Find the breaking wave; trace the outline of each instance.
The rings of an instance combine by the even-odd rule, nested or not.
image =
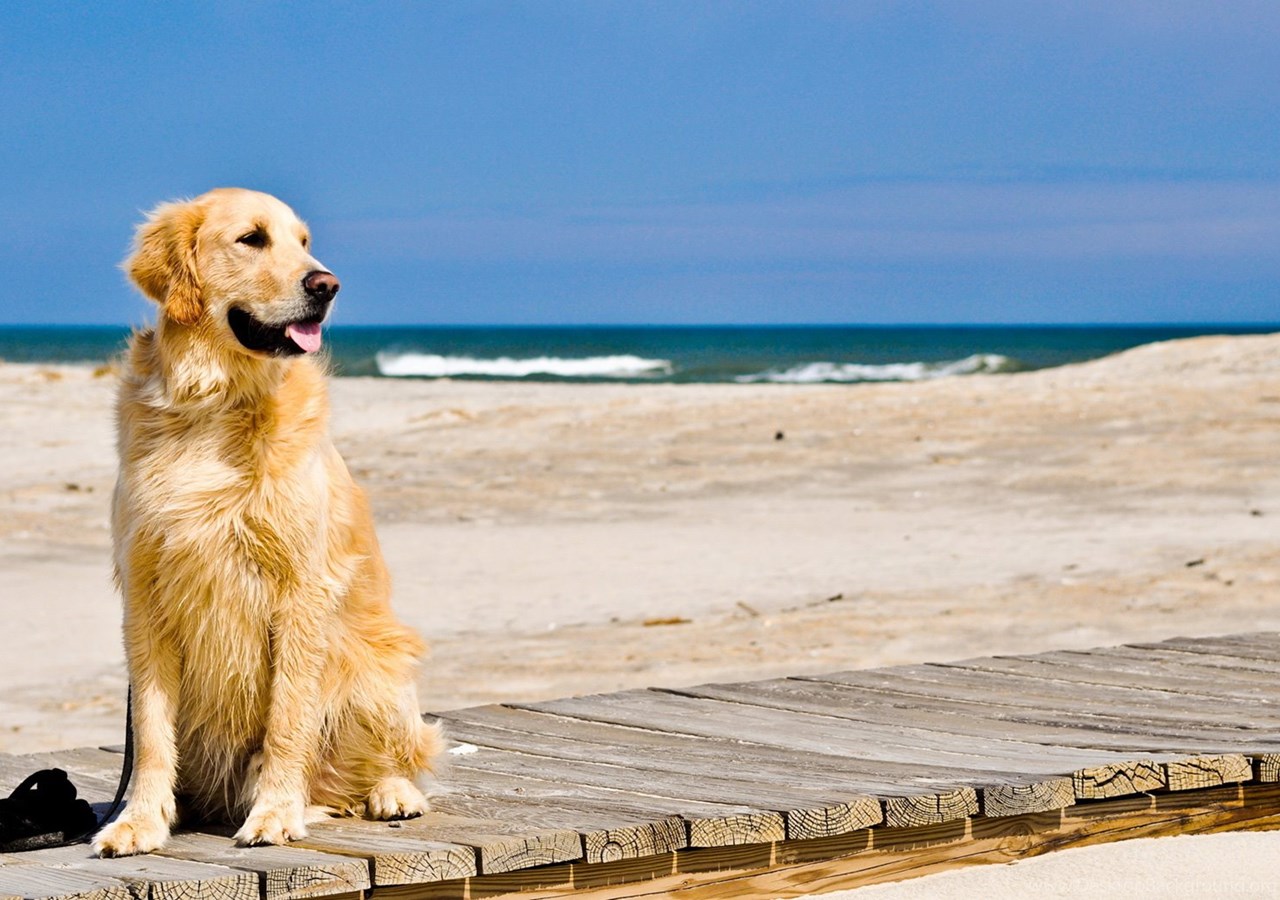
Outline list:
[[[740,383],[768,382],[773,383],[835,383],[917,381],[951,376],[1012,371],[1021,367],[1013,360],[1000,354],[975,354],[960,360],[937,363],[916,362],[879,364],[813,362],[797,365],[783,370],[773,369],[754,374],[738,376],[734,380]]]
[[[672,374],[672,364],[669,360],[647,359],[632,355],[612,355],[576,359],[555,357],[515,358],[506,357],[482,358],[416,353],[393,353],[381,352],[376,355],[376,365],[381,375],[395,377],[467,377],[513,379],[535,376],[565,378],[614,379],[658,378]]]

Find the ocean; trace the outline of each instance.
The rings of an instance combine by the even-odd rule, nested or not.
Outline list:
[[[335,374],[352,376],[589,382],[688,383],[847,383],[920,380],[985,372],[1007,372],[1043,368],[1101,357],[1140,344],[1206,334],[1255,334],[1280,330],[1280,325],[1207,325],[1037,326],[549,326],[541,327],[336,326],[326,330],[326,346]],[[0,361],[102,364],[124,348],[129,329],[119,327],[73,326],[0,326]]]

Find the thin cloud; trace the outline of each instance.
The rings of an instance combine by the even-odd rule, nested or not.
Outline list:
[[[327,223],[330,240],[343,242],[347,250],[378,258],[457,262],[722,264],[727,262],[778,263],[1003,261],[1101,261],[1167,258],[1245,262],[1275,268],[1280,240],[1280,182],[1149,182],[1129,184],[1005,184],[919,183],[866,185],[798,197],[638,206],[548,207],[520,213],[485,210],[458,210],[411,218],[351,220]]]

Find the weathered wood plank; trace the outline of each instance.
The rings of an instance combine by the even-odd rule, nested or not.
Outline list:
[[[556,820],[535,822],[525,817],[542,811],[542,807],[531,804],[527,807],[508,805],[497,808],[498,817],[487,819],[449,813],[438,809],[411,823],[403,823],[407,830],[425,829],[424,834],[472,847],[479,873],[490,874],[580,860],[584,857],[583,839],[574,826],[555,828]],[[584,816],[581,827],[593,834],[598,830]],[[560,821],[566,820],[568,811],[564,811]]]
[[[882,748],[869,750],[855,741],[864,740],[868,731],[863,722],[844,722],[823,716],[819,729],[813,727],[813,717],[784,711],[772,720],[755,709],[738,706],[728,713],[716,704],[679,704],[670,698],[654,699],[653,693],[629,693],[623,701],[619,695],[529,705],[530,709],[635,727],[648,727],[716,737],[749,734],[752,740],[798,750],[850,751],[875,757]],[[1098,754],[1086,759],[1080,754],[1066,760],[1059,747],[1048,761],[1024,751],[1019,762],[1027,772],[1072,772],[1079,798],[1098,799],[1128,791],[1152,790],[1165,785],[1165,775],[1155,759],[1110,756],[1110,762],[1100,764]],[[1123,695],[1126,703],[1113,723],[1116,728],[1148,727],[1152,707],[1147,694],[1120,688],[1093,700],[1115,710],[1117,694]],[[923,667],[932,681],[947,687],[956,680],[973,682],[976,688],[988,690],[1002,678],[945,667]],[[913,762],[927,766],[936,765],[937,756],[913,749]],[[1056,692],[1075,700],[1080,694],[1068,684],[1065,691]],[[1045,687],[1037,681],[1036,694],[1055,693],[1055,686]],[[847,726],[859,728],[851,751]],[[976,750],[993,756],[988,744]],[[987,699],[978,689],[971,692],[977,698]],[[928,803],[927,799],[912,799],[908,803]],[[1185,719],[1179,708],[1174,710],[1177,719]],[[865,718],[865,709],[859,709],[858,716]],[[901,754],[902,748],[895,746],[895,754]]]
[[[785,820],[780,814],[731,804],[705,803],[696,800],[666,801],[631,792],[572,782],[560,782],[455,764],[447,792],[433,800],[436,809],[477,819],[499,817],[508,822],[531,822],[571,828],[581,835],[581,847],[573,859],[587,853],[595,863],[595,853],[624,853],[629,848],[658,843],[670,850],[685,845],[685,825],[676,819],[681,816],[691,827],[720,828],[727,822],[746,829],[739,841],[763,832],[765,836],[785,832]],[[483,872],[492,872],[493,849],[478,844]],[[466,842],[466,834],[444,832],[448,840]]]
[[[750,779],[767,779],[775,783],[798,783],[816,787],[832,785],[840,789],[892,793],[908,786],[922,791],[990,781],[992,771],[932,765],[927,769],[897,761],[877,760],[871,762],[814,749],[801,754],[779,747],[718,737],[665,732],[565,717],[538,711],[493,706],[448,712],[451,734],[473,744],[568,759],[596,760],[658,772],[675,771],[695,775],[708,770],[735,771]]]
[[[1249,759],[1239,754],[1223,754],[1210,756],[1199,756],[1184,760],[1169,762],[1164,764],[1167,786],[1170,791],[1192,790],[1246,782],[1252,779],[1252,766]]]
[[[1080,770],[1072,774],[1073,787],[1076,798],[1094,800],[1122,797],[1159,789],[1166,785],[1166,776],[1162,767],[1152,760],[1139,760],[1128,763],[1112,764]]]
[[[71,773],[79,773],[108,782],[114,787],[118,782],[122,771],[123,755],[94,747],[85,747],[30,754],[22,757],[31,761],[41,768],[50,767],[60,767]]]
[[[71,782],[76,786],[78,795],[92,803],[109,801],[113,798],[121,772],[122,756],[93,748],[82,748],[73,750],[19,755],[0,754],[0,795],[6,796],[27,776],[42,769],[60,768],[66,771]]]
[[[492,842],[488,843],[480,850],[478,863],[482,874],[495,874],[533,868],[584,857],[580,846],[551,844],[544,835],[533,839],[512,839],[504,845]],[[580,839],[574,834],[574,843]]]
[[[1161,643],[1149,645],[1127,645],[1111,648],[1100,648],[1098,653],[1119,656],[1144,656],[1165,661],[1174,665],[1231,671],[1233,678],[1259,678],[1280,673],[1280,662],[1276,661],[1208,652],[1208,648],[1189,645],[1178,646]]]
[[[480,746],[526,751],[539,760],[568,761],[576,773],[579,764],[602,763],[628,767],[636,787],[643,786],[651,793],[668,793],[673,773],[691,776],[695,781],[681,781],[694,790],[686,796],[706,796],[709,785],[728,784],[744,798],[748,794],[761,803],[765,797],[758,788],[790,786],[776,807],[785,813],[789,832],[812,838],[868,827],[881,821],[879,801],[849,789],[849,774],[839,757],[822,757],[813,768],[813,760],[730,742],[625,730],[616,726],[585,722],[529,711],[487,707],[446,714],[453,736]],[[801,795],[797,787],[827,802],[795,806]],[[902,791],[903,782],[880,785],[889,791]],[[541,762],[535,764],[539,772],[561,771]],[[714,773],[738,773],[735,779],[723,779]],[[511,727],[477,724],[477,720],[487,723],[495,721]],[[721,789],[713,795],[723,802],[727,795]]]
[[[478,854],[481,871],[491,873],[530,867],[521,863],[522,854],[536,860],[557,857],[559,862],[583,859],[596,862],[663,852],[687,846],[687,822],[675,816],[637,813],[604,801],[594,803],[579,799],[566,804],[551,804],[533,796],[525,801],[477,800],[476,806],[464,806],[475,815],[492,815],[492,820],[431,813],[420,822],[428,834],[448,834],[453,840],[470,842]],[[545,829],[558,824],[566,826],[553,832]]]
[[[255,874],[255,883],[261,882],[263,900],[294,900],[362,891],[370,886],[369,867],[366,860],[308,850],[292,846],[238,847],[230,836],[178,830],[156,856],[241,869]]]
[[[1008,772],[1010,761],[1026,772],[1054,774],[1080,758],[1081,752],[999,739],[971,740],[962,745],[943,739],[927,729],[853,721],[835,717],[797,713],[649,691],[631,691],[516,706],[592,721],[602,721],[659,731],[733,739],[798,751],[825,753],[890,762],[908,761],[919,766],[952,766]],[[1116,757],[1101,751],[1089,751],[1098,762]]]
[[[1280,782],[1280,753],[1262,753],[1255,756],[1255,776],[1258,781],[1264,783],[1271,783]]]
[[[818,808],[793,809],[786,811],[787,838],[793,840],[825,838],[860,831],[879,824],[883,821],[884,815],[881,803],[872,797],[862,797],[855,801]]]
[[[988,817],[1006,817],[1062,809],[1076,802],[1072,778],[1056,778],[1025,785],[995,785],[985,788],[981,793],[982,814]]]
[[[1211,668],[1232,667],[1241,679],[1248,680],[1266,673],[1276,662],[1280,662],[1280,654],[1273,645],[1234,643],[1236,641],[1196,639],[1184,640],[1171,640],[1093,648],[1085,650],[1064,650],[1064,653],[1078,653],[1114,655],[1121,658],[1146,659],[1170,670],[1183,666]],[[1250,668],[1256,664],[1259,668]]]
[[[569,821],[582,835],[585,848],[619,843],[616,833],[625,828],[637,829],[634,841],[645,841],[644,833],[667,836],[673,833],[663,822],[677,816],[686,821],[690,835],[699,834],[699,840],[721,839],[738,843],[774,840],[785,835],[785,817],[777,812],[730,803],[716,803],[684,798],[666,798],[585,784],[567,783],[536,778],[529,774],[514,775],[469,766],[470,756],[455,760],[447,791],[433,800],[436,809],[479,818],[494,815],[496,804],[507,804],[500,813],[506,817],[534,814],[543,822]],[[491,871],[482,848],[481,871]]]
[[[840,790],[829,785],[825,788],[810,788],[802,784],[777,785],[761,780],[742,780],[724,777],[710,769],[691,775],[670,771],[659,773],[623,765],[608,765],[582,760],[566,761],[558,758],[483,748],[455,763],[455,769],[471,768],[523,777],[536,777],[557,782],[626,793],[633,804],[640,793],[653,798],[654,809],[685,816],[696,834],[722,833],[725,826],[715,820],[720,817],[731,823],[741,820],[742,811],[719,817],[710,814],[700,805],[696,814],[689,802],[725,804],[750,814],[804,812],[836,814],[836,804],[856,804],[850,810],[864,811],[869,806],[875,809],[878,820],[879,804],[867,796]]]
[[[968,667],[963,663],[926,664],[925,670],[943,670],[948,684],[987,690],[994,694],[1013,693],[1050,704],[1069,705],[1113,716],[1140,713],[1165,722],[1235,726],[1244,721],[1256,723],[1280,722],[1280,715],[1265,708],[1255,709],[1244,703],[1223,700],[1190,705],[1185,692],[1149,689],[1131,682],[1120,684],[1070,684],[1051,679],[1043,672],[1033,675],[1006,670],[997,672]]]
[[[919,697],[948,703],[1025,709],[1050,722],[1062,719],[1077,725],[1091,724],[1100,730],[1130,733],[1136,724],[1141,724],[1143,733],[1151,735],[1208,734],[1215,739],[1238,735],[1241,729],[1270,734],[1270,716],[1264,712],[1260,723],[1246,710],[1234,705],[1207,706],[1201,710],[1187,710],[1185,702],[1152,693],[1118,692],[1102,695],[1102,687],[1088,693],[1058,689],[1035,689],[1032,685],[1016,686],[1001,678],[937,666],[907,666],[889,670],[852,671],[801,677],[796,680],[845,684],[902,698]]]
[[[608,830],[584,837],[584,861],[606,863],[661,855],[688,846],[687,826],[681,819],[667,818],[651,824]]]
[[[1275,677],[1274,663],[1242,657],[1209,653],[1203,648],[1197,652],[1189,648],[1180,650],[1160,646],[1144,649],[1128,646],[1116,646],[1074,652],[1083,653],[1101,660],[1124,660],[1162,667],[1167,671],[1181,674],[1223,679],[1238,687],[1264,684]]]
[[[1251,701],[1265,692],[1270,677],[1261,673],[1247,672],[1224,679],[1221,669],[1196,665],[1194,656],[1186,653],[1182,659],[1173,660],[1127,651],[1121,655],[1097,651],[1069,650],[1048,652],[1019,658],[1062,667],[1088,674],[1092,677],[1120,682],[1127,675],[1136,675],[1143,679],[1147,678],[1171,682],[1175,687],[1183,684],[1193,687],[1195,692],[1222,698],[1228,702]],[[1143,681],[1131,682],[1143,686]]]
[[[1145,649],[1172,650],[1187,653],[1197,653],[1274,662],[1280,662],[1280,635],[1272,632],[1197,638],[1177,637],[1158,642],[1128,644],[1124,646]]]
[[[869,745],[866,725],[833,718],[783,714],[775,711],[640,692],[635,692],[622,703],[614,701],[619,696],[584,698],[530,706],[542,711],[594,720],[722,738],[749,733],[751,743],[762,743],[802,751],[865,753],[873,759],[888,754],[884,747]],[[963,807],[950,800],[960,788],[954,786],[949,790],[938,791],[902,790],[894,792],[906,810],[919,806],[958,814]],[[900,761],[905,757],[921,765],[931,764],[938,758],[953,759],[954,755],[931,751],[917,753],[896,747],[893,752]],[[1034,773],[1054,764],[1055,753],[1045,753],[1051,758],[1047,762],[1037,753],[1023,751],[1019,756],[1019,764]],[[1105,755],[1090,751],[1082,751],[1065,756],[1070,770],[1089,763],[1084,760],[1115,759],[1114,755]],[[1055,761],[1064,766],[1064,757]]]
[[[104,890],[111,891],[110,884],[122,885],[130,895],[155,900],[180,900],[191,897],[209,897],[218,900],[259,900],[259,879],[253,872],[222,866],[173,859],[152,855],[135,857],[102,859],[95,857],[87,843],[4,856],[0,875],[34,869],[48,873],[50,890],[57,886],[53,873],[69,873],[102,880]]]
[[[535,793],[527,798],[509,799],[499,796],[508,788],[481,789],[454,775],[431,796],[432,810],[424,816],[401,822],[400,835],[407,840],[434,840],[471,847],[476,855],[476,864],[480,872],[488,873],[580,860],[583,856],[583,838],[578,829],[593,832],[601,827],[598,817],[589,812],[547,803]],[[621,824],[627,820],[615,813],[604,820],[608,825]]]
[[[879,863],[948,866],[995,838],[1051,846],[1099,833],[1127,816],[1129,834],[1163,827],[1171,810],[1191,811],[1213,827],[1277,826],[1277,784],[1211,787],[1280,778],[1280,711],[1273,686],[1280,671],[1280,637],[1244,635],[1152,645],[989,659],[733,685],[634,692],[450,713],[454,733],[478,748],[458,758],[432,813],[417,820],[393,824],[338,820],[316,824],[304,846],[243,849],[225,835],[179,833],[160,855],[120,860],[87,860],[87,847],[65,849],[62,857],[0,859],[0,897],[78,894],[108,900],[175,900],[208,894],[233,900],[293,900],[316,895],[354,900],[371,887],[381,896],[483,896],[502,889],[619,891],[610,881],[634,877],[671,881],[683,892],[723,892],[727,883],[716,870],[776,887],[778,872],[843,848],[841,871],[878,855]],[[0,756],[0,783],[48,766],[65,768],[84,794],[101,803],[114,791],[122,757],[99,749],[17,758]],[[37,883],[21,871],[53,871],[67,890],[52,894],[53,880]]]
[[[1231,682],[1241,685],[1258,684],[1277,674],[1273,671],[1274,663],[1253,659],[1186,649],[1181,650],[1160,646],[1144,649],[1125,645],[1112,647],[1094,648],[1088,651],[1089,655],[1105,659],[1111,658],[1144,662],[1165,667],[1170,671],[1184,672],[1188,674],[1226,676]]]
[[[1218,704],[1248,703],[1269,697],[1272,693],[1264,683],[1249,684],[1242,687],[1224,682],[1222,678],[1190,673],[1173,667],[1149,664],[1125,665],[1126,660],[1116,660],[1109,665],[1087,654],[1076,652],[1020,657],[1001,657],[962,661],[957,667],[999,674],[1013,674],[1070,684],[1120,686],[1167,693],[1194,700]]]
[[[1095,845],[1126,838],[1280,828],[1280,787],[1249,786],[1103,801],[1056,812],[973,820],[970,830],[957,822],[911,829],[879,829],[820,840],[783,842],[763,847],[687,850],[649,861],[627,861],[627,867],[573,864],[525,871],[495,878],[481,877],[439,886],[433,893],[419,893],[410,888],[378,892],[386,900],[519,896],[532,900],[573,897],[600,900],[666,896],[713,900],[725,897],[754,898],[798,897],[916,877],[984,863],[1001,864],[1058,849]],[[884,833],[884,844],[869,839]]]
[[[576,759],[610,758],[600,748],[615,747],[620,727],[562,719],[545,713],[489,707],[462,711],[463,721],[450,720],[453,733],[468,740],[492,740],[494,735],[507,734],[509,744],[525,747],[532,743],[539,753],[564,752]],[[753,781],[762,776],[756,755],[765,753],[768,748],[708,740],[709,752],[695,739],[672,734],[658,744],[658,769],[695,760],[689,770],[701,777],[710,769],[737,768]],[[993,802],[1003,815],[1042,810],[1075,803],[1069,779],[1051,778],[1041,785],[1025,776],[1011,775],[1012,783],[985,789],[996,791]],[[787,810],[791,837],[825,837],[878,823],[878,809],[866,803],[852,810],[837,809],[835,821],[818,810]],[[817,777],[837,785],[849,776],[842,758],[822,756]],[[776,769],[765,776],[800,778],[807,757],[783,753]],[[615,761],[640,765],[636,748],[617,748]],[[474,724],[478,721],[499,722],[523,730],[518,732]],[[883,788],[891,795],[901,794],[904,781]],[[651,740],[656,736],[650,732],[620,732]],[[917,798],[904,804],[928,804],[928,798]],[[538,742],[538,729],[552,734]],[[574,734],[573,742],[563,738],[566,731]],[[574,730],[588,729],[585,735]],[[603,740],[610,744],[591,743]]]
[[[724,847],[780,841],[786,837],[785,823],[781,816],[774,818],[764,813],[752,813],[730,818],[696,820],[689,823],[689,837],[688,846],[698,848]]]
[[[719,737],[748,733],[753,741],[767,740],[774,745],[788,746],[792,749],[846,749],[845,740],[853,731],[864,732],[863,723],[843,723],[837,719],[797,716],[771,716],[772,730],[766,740],[762,739],[759,713],[772,711],[757,711],[753,722],[741,723],[741,709],[728,704],[695,704],[697,709],[690,709],[686,699],[644,694],[635,702],[642,710],[616,708],[616,705],[591,703],[595,698],[586,698],[584,702],[562,702],[535,705],[542,711],[639,726],[660,727]],[[917,824],[926,818],[947,814],[958,817],[977,811],[977,797],[971,787],[952,787],[952,790],[927,792],[896,791],[892,803],[886,806],[904,821]],[[1078,754],[1071,756],[1071,763],[1086,758],[1091,762],[1098,759],[1098,754]]]
[[[926,729],[964,744],[969,738],[995,735],[1033,745],[1111,751],[1125,759],[1137,752],[1192,752],[1222,749],[1221,739],[1199,738],[1180,727],[1172,737],[1135,734],[1128,721],[1114,723],[1112,731],[1101,731],[1095,721],[1068,714],[1046,714],[1035,708],[1007,707],[996,704],[958,703],[917,696],[907,697],[835,683],[795,679],[781,679],[769,681],[699,686],[679,692],[749,704],[826,714],[855,721],[875,723],[899,722]],[[1227,734],[1230,739],[1240,736],[1238,728]]]
[[[372,886],[437,882],[474,876],[478,873],[476,852],[473,847],[427,839],[407,833],[403,822],[378,823],[343,819],[334,819],[309,826],[309,837],[290,846],[332,854],[363,857],[371,862]]]
[[[483,747],[456,762],[453,770],[470,769],[522,777],[530,777],[562,783],[657,798],[660,805],[669,806],[672,802],[695,801],[701,804],[722,804],[738,810],[749,809],[775,811],[810,802],[831,802],[842,799],[829,785],[826,789],[812,789],[802,784],[789,788],[776,786],[768,782],[753,784],[735,779],[722,777],[711,771],[690,775],[679,772],[668,772],[657,778],[653,771],[581,760],[568,761],[557,758]]]
[[[964,787],[953,791],[928,797],[898,797],[886,799],[884,819],[886,825],[892,827],[915,827],[940,824],[954,820],[975,816],[980,811],[976,792],[972,788]]]
[[[129,886],[115,879],[99,874],[81,872],[69,869],[49,868],[28,865],[0,867],[0,896],[27,898],[34,900],[41,898],[65,898],[69,900],[135,900]]]

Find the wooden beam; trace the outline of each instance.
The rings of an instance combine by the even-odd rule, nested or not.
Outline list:
[[[826,839],[721,849],[679,851],[660,858],[599,865],[572,864],[439,884],[420,894],[410,887],[379,893],[388,900],[422,900],[442,898],[583,898],[589,900],[668,897],[702,900],[796,897],[907,879],[987,863],[1001,864],[1058,850],[1140,837],[1280,828],[1280,785],[1250,785],[1100,801],[1055,812],[969,820],[910,829],[875,829]]]

